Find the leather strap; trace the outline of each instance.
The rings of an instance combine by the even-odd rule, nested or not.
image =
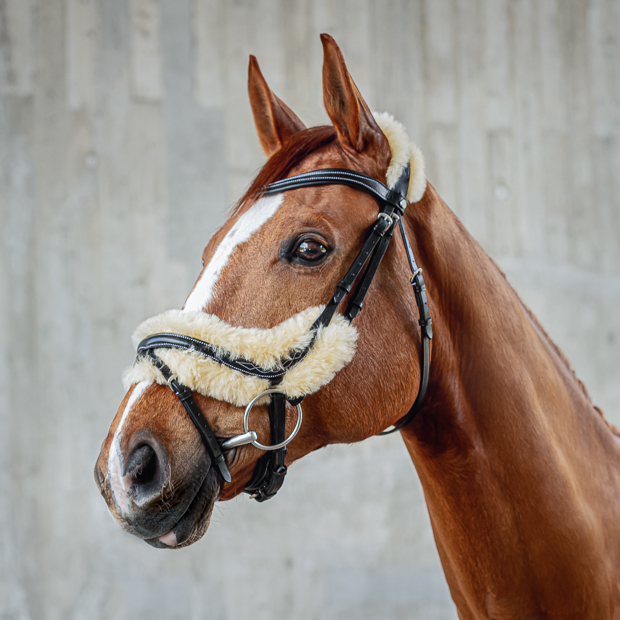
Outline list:
[[[312,344],[302,350],[292,351],[287,358],[281,360],[280,364],[281,368],[277,370],[265,370],[251,361],[243,358],[233,358],[209,343],[183,335],[171,333],[159,333],[147,337],[140,342],[137,349],[138,356],[143,353],[147,353],[160,348],[174,348],[184,350],[194,350],[215,361],[247,375],[255,376],[264,379],[271,380],[281,377],[291,368],[303,360],[307,354]]]
[[[432,338],[432,323],[425,286],[422,275],[422,270],[417,265],[401,218],[398,224],[412,274],[411,281],[419,313],[419,324],[421,328],[421,338],[420,365],[421,371],[420,384],[417,396],[410,410],[393,428],[383,431],[377,435],[387,435],[400,430],[411,422],[421,409],[427,391],[430,372],[430,342]]]
[[[335,292],[322,314],[318,317],[313,326],[313,328],[321,325],[325,326],[329,324],[338,306],[342,301],[350,292],[352,287],[371,254],[373,253],[381,240],[388,231],[392,225],[389,219],[380,216],[375,223],[362,248],[344,277],[338,284]]]
[[[285,463],[287,448],[283,448],[267,452],[258,460],[251,479],[245,488],[245,492],[258,502],[262,502],[274,496],[282,486],[287,470]],[[269,409],[271,440],[271,446],[284,441],[286,434],[286,399],[283,393],[271,394],[271,401],[269,405]]]
[[[386,252],[393,235],[394,225],[391,225],[386,232],[375,249],[368,265],[359,283],[354,296],[350,299],[345,315],[349,320],[353,320],[362,309],[365,297],[368,291],[383,258]],[[400,216],[392,215],[395,218]]]
[[[339,184],[344,185],[369,193],[379,200],[380,204],[384,205],[388,204],[403,213],[407,205],[406,197],[409,179],[409,164],[400,179],[406,174],[406,185],[403,192],[403,183],[397,183],[394,189],[390,189],[381,182],[365,174],[347,169],[334,168],[322,169],[296,175],[270,184],[263,188],[262,195],[271,195],[305,187]]]
[[[173,378],[173,374],[169,367],[151,349],[148,353],[154,364],[160,371],[182,404],[198,431],[210,457],[213,464],[224,481],[230,483],[232,479],[226,463],[225,458],[218,441],[196,402],[190,389]]]

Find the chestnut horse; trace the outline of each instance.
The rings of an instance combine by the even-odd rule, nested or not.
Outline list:
[[[566,360],[494,264],[424,178],[421,160],[414,157],[408,205],[402,220],[427,284],[434,334],[428,389],[421,412],[400,432],[422,483],[442,566],[461,619],[486,618],[620,618],[620,446],[616,434],[593,404]],[[224,227],[212,237],[203,254],[204,269],[179,315],[219,325],[233,339],[246,334],[255,352],[263,341],[267,350],[297,315],[326,303],[358,253],[378,215],[375,197],[343,184],[307,187],[265,197],[261,189],[275,181],[310,171],[336,168],[355,170],[387,184],[395,146],[365,104],[348,71],[341,52],[332,37],[322,35],[324,102],[333,126],[309,128],[269,89],[254,58],[249,61],[249,96],[260,143],[269,159]],[[128,375],[131,384],[105,439],[95,470],[96,481],[112,514],[122,527],[157,547],[183,547],[196,541],[206,532],[214,503],[243,493],[263,452],[248,443],[224,453],[232,482],[224,481],[180,400],[151,365],[151,375]],[[396,236],[389,246],[355,324],[353,349],[303,401],[303,424],[288,446],[286,465],[327,444],[358,442],[382,431],[406,416],[418,394],[421,371],[419,318],[404,244]],[[236,389],[234,369],[227,375],[194,376],[193,395],[219,443],[243,433],[243,408],[249,399]],[[262,400],[252,411],[251,424],[263,444],[270,444],[270,420]],[[340,304],[336,334],[345,334],[345,301]],[[296,424],[295,407],[286,407],[286,432]],[[242,356],[245,339],[237,343]]]

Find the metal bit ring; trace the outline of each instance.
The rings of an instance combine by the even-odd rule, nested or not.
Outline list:
[[[283,441],[277,444],[267,446],[257,441],[252,441],[251,444],[257,448],[266,451],[270,451],[277,450],[287,445],[296,435],[301,427],[302,419],[302,411],[301,404],[296,404],[297,414],[297,420],[294,428],[291,434]],[[249,416],[252,409],[256,402],[267,395],[274,394],[286,394],[280,390],[274,389],[268,389],[255,397],[250,401],[245,410],[243,422],[244,432],[249,433],[250,431],[248,427]]]

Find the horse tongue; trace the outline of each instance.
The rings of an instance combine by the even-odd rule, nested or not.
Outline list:
[[[173,529],[164,535],[157,539],[164,544],[169,547],[175,547],[177,544],[177,539]]]

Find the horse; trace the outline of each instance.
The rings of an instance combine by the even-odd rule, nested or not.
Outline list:
[[[95,479],[111,513],[121,527],[158,548],[183,548],[205,534],[215,502],[249,491],[261,501],[274,495],[293,461],[329,444],[358,442],[391,428],[399,430],[421,482],[440,559],[460,620],[486,618],[620,618],[620,446],[617,432],[603,417],[564,357],[499,269],[426,180],[421,154],[408,140],[405,129],[389,115],[373,114],[351,77],[340,49],[331,36],[322,34],[324,104],[333,125],[308,128],[270,89],[255,58],[250,56],[248,90],[258,138],[268,159],[222,228],[210,240],[203,253],[203,269],[183,307],[145,321],[134,336],[140,355],[124,377],[128,389],[110,428],[95,467]],[[374,235],[366,269],[350,273]],[[348,296],[341,284],[349,277],[359,284]],[[351,294],[361,303],[351,313]]]

